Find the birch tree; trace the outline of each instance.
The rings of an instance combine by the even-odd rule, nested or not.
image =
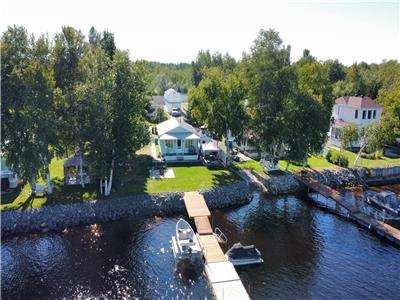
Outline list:
[[[147,105],[147,76],[144,64],[140,62],[132,63],[126,52],[116,51],[112,61],[106,52],[99,48],[94,48],[83,60],[85,76],[85,81],[79,87],[79,97],[91,103],[92,107],[87,113],[89,117],[87,126],[84,131],[87,137],[87,149],[90,159],[89,163],[92,170],[100,179],[100,190],[106,196],[110,195],[114,180],[120,179],[123,174],[127,161],[132,158],[136,151],[149,142],[149,136],[147,126],[143,116],[143,111]]]
[[[71,27],[67,26],[62,28],[62,32],[55,36],[54,46],[52,55],[54,63],[54,76],[56,83],[56,87],[59,88],[62,94],[62,101],[57,102],[58,127],[57,131],[59,143],[56,148],[58,156],[68,156],[69,152],[73,152],[80,155],[79,165],[81,184],[84,188],[83,171],[84,139],[82,136],[82,124],[85,118],[82,112],[86,109],[82,106],[82,102],[78,101],[75,94],[75,86],[84,80],[84,75],[81,68],[81,61],[88,48],[87,44],[82,33]]]
[[[1,83],[2,91],[2,118],[3,122],[2,135],[2,149],[5,153],[7,161],[18,174],[29,182],[33,195],[36,191],[36,183],[39,173],[46,174],[49,194],[52,192],[49,169],[49,164],[51,157],[49,149],[50,144],[55,143],[54,112],[53,108],[54,98],[54,83],[50,60],[50,48],[48,39],[42,35],[36,42],[33,36],[29,37],[25,27],[9,27],[2,37],[1,44],[2,59],[1,66],[2,79]]]
[[[285,103],[290,96],[293,73],[290,68],[290,46],[284,46],[283,42],[276,31],[272,30],[261,30],[251,49],[250,53],[244,56],[240,66],[247,92],[248,100],[248,110],[250,117],[250,122],[249,126],[254,134],[255,141],[263,150],[274,154],[274,149],[282,143],[284,135],[281,133],[284,126],[284,121]]]

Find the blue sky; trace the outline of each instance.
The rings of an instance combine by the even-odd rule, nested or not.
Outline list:
[[[173,1],[150,0],[146,1],[122,0],[111,1],[99,0],[2,0],[1,5],[1,21],[0,28],[2,32],[10,25],[16,24],[23,25],[32,33],[36,35],[47,33],[52,37],[64,25],[70,25],[81,30],[86,36],[92,24],[99,30],[107,29],[114,32],[118,48],[129,50],[132,59],[144,59],[165,62],[189,62],[194,59],[200,49],[223,52],[227,51],[236,58],[240,58],[243,52],[248,50],[261,28],[273,28],[279,32],[285,44],[290,44],[292,48],[292,59],[297,61],[305,47],[319,59],[338,59],[347,65],[362,61],[379,63],[384,59],[400,59],[400,38],[399,1],[382,1],[378,2],[364,1],[307,1],[287,1],[191,0],[177,0]]]

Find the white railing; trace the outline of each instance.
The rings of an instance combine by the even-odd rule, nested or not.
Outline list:
[[[217,240],[220,243],[222,243],[226,244],[228,242],[228,238],[226,236],[218,227],[215,227],[214,231],[214,235]]]

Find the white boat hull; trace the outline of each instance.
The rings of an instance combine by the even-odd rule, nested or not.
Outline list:
[[[235,259],[231,259],[227,256],[224,256],[235,266],[240,266],[254,264],[260,264],[264,262],[265,261],[261,258],[257,259],[241,259],[237,260]]]

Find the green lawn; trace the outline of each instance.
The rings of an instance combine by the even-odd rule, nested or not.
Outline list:
[[[144,182],[136,181],[130,183],[123,189],[117,192],[118,195],[127,195],[145,193],[149,193],[149,194],[173,191],[178,191],[182,192],[187,191],[193,191],[201,189],[205,189],[237,182],[239,180],[235,174],[228,170],[224,169],[211,169],[207,167],[195,165],[187,166],[179,165],[181,166],[170,166],[173,170],[176,178],[156,179],[146,178]]]
[[[266,172],[265,174],[264,172],[260,163],[261,162],[252,159],[250,160],[249,160],[241,162],[233,162],[232,165],[235,169],[244,170],[244,169],[253,170],[265,176],[267,176]]]
[[[334,169],[339,167],[327,161],[325,157],[321,156],[309,155],[306,169],[320,170],[325,169]],[[384,157],[381,159],[376,159],[376,160],[360,158],[358,162],[358,166],[363,167],[367,167],[388,166],[398,164],[400,164],[400,158],[394,159]],[[233,167],[237,169],[251,169],[257,172],[265,177],[269,176],[273,176],[275,174],[267,174],[263,171],[262,167],[258,161],[254,160],[250,160],[244,162],[236,163],[238,162],[233,163]],[[341,153],[349,159],[349,167],[353,167],[354,161],[356,157],[356,154],[349,151],[343,150]],[[298,163],[291,163],[288,168],[290,172],[298,171],[302,169],[302,164]],[[283,171],[286,170],[286,160],[280,160],[278,164],[280,169]],[[340,152],[338,150],[332,149],[332,151]]]
[[[47,205],[87,202],[97,200],[111,199],[115,197],[135,194],[167,192],[172,191],[192,191],[201,189],[205,189],[221,185],[233,183],[239,180],[235,174],[230,171],[223,168],[219,169],[213,169],[198,165],[180,165],[170,166],[174,171],[176,178],[166,179],[149,179],[149,170],[152,165],[152,157],[149,155],[150,151],[149,145],[138,151],[136,156],[132,161],[128,163],[126,173],[123,179],[123,187],[118,186],[116,191],[116,183],[109,198],[99,195],[97,185],[90,185],[83,188],[79,186],[63,186],[63,165],[64,159],[52,159],[50,166],[50,170],[54,191],[52,195],[32,197],[30,187],[26,184],[12,193],[7,195],[2,195],[0,210],[38,208]],[[44,183],[45,179],[39,178],[38,183]]]
[[[382,159],[367,159],[360,157],[357,164],[358,167],[369,167],[388,166],[398,164],[400,164],[400,158],[393,159],[393,158],[382,157]],[[353,167],[354,162],[357,155],[357,154],[346,150],[342,150],[342,155],[346,156],[349,160],[349,167]],[[335,149],[330,149],[334,152],[340,153],[339,152],[339,151]]]
[[[321,170],[322,169],[329,169],[336,168],[338,167],[329,162],[322,156],[309,155],[308,159],[307,166],[306,168],[311,169]],[[294,171],[298,171],[302,169],[302,164],[298,163],[294,163],[292,162],[289,166],[289,171],[294,172]],[[286,170],[286,160],[280,160],[278,163],[280,169],[282,170]]]
[[[51,160],[50,168],[51,180],[53,184],[54,190],[53,194],[45,196],[41,196],[31,197],[31,190],[29,184],[20,187],[10,194],[2,195],[0,210],[15,209],[21,209],[38,208],[47,205],[52,205],[62,203],[82,202],[94,200],[98,198],[97,192],[95,186],[90,186],[83,189],[79,186],[75,187],[73,186],[65,187],[63,184],[63,165],[64,159],[55,158]],[[39,178],[37,183],[45,183],[45,178]]]

